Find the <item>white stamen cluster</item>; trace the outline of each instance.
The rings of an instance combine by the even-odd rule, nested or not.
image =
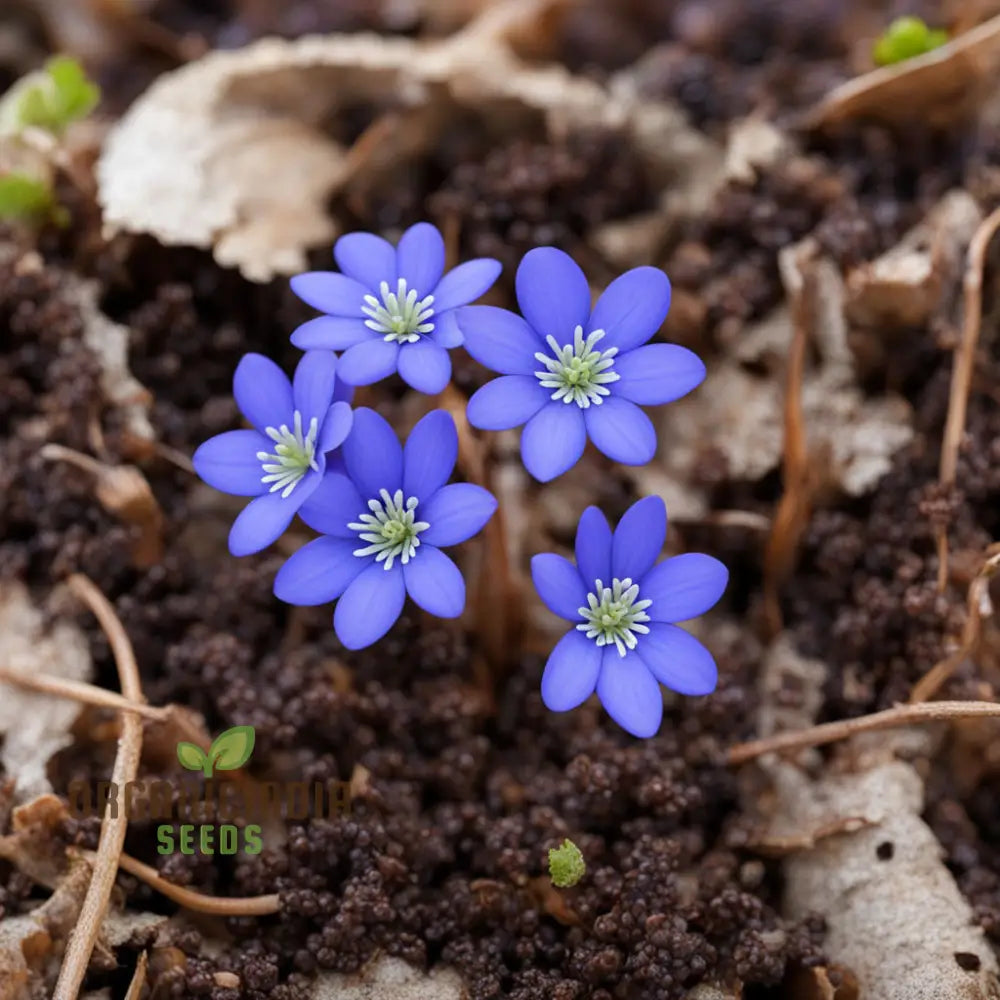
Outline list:
[[[312,418],[307,432],[303,433],[303,421],[301,413],[296,409],[293,419],[294,430],[290,430],[286,424],[279,428],[267,427],[264,432],[275,442],[274,453],[259,451],[256,456],[262,464],[263,475],[261,482],[269,485],[269,492],[282,491],[282,497],[286,499],[309,469],[320,471],[316,459],[316,444],[319,427],[317,417]]]
[[[379,491],[381,499],[372,499],[367,502],[370,513],[359,515],[358,521],[350,523],[346,526],[359,534],[361,540],[370,543],[365,547],[354,550],[353,555],[360,557],[374,555],[376,562],[384,562],[384,569],[389,570],[397,557],[404,566],[413,558],[420,543],[419,534],[430,526],[428,522],[417,521],[415,513],[419,500],[413,496],[404,501],[404,493],[400,488],[391,496],[385,488]]]
[[[604,330],[595,330],[584,340],[582,326],[575,327],[573,343],[562,347],[551,334],[545,338],[553,353],[551,357],[539,352],[533,356],[544,365],[546,370],[534,372],[543,388],[553,389],[552,400],[575,403],[581,408],[588,408],[591,404],[598,405],[611,393],[605,386],[616,381],[621,377],[612,370],[618,349],[613,347],[603,352],[596,350],[595,345],[606,335]]]
[[[364,323],[368,328],[383,335],[386,342],[413,343],[434,329],[434,323],[429,321],[434,312],[432,306],[435,296],[429,295],[420,300],[415,289],[408,290],[406,280],[399,277],[395,293],[391,291],[388,282],[384,281],[380,284],[381,303],[373,294],[365,295],[362,311],[369,317]]]
[[[621,580],[614,578],[611,587],[605,587],[600,579],[595,581],[595,591],[587,594],[588,606],[577,609],[585,621],[575,627],[585,633],[587,638],[594,639],[599,647],[614,644],[622,657],[637,645],[637,634],[646,634],[650,630],[643,623],[651,620],[644,610],[652,604],[652,600],[637,600],[640,587],[629,578]]]

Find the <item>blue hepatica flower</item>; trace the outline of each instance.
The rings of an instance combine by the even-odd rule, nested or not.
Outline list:
[[[558,554],[537,554],[532,560],[532,576],[539,595],[551,611],[576,625],[554,647],[543,673],[541,692],[545,706],[558,713],[577,707],[595,691],[613,720],[636,737],[651,737],[660,727],[663,709],[659,683],[684,695],[704,695],[716,689],[717,667],[708,649],[675,623],[701,615],[718,601],[729,579],[726,567],[711,556],[693,553],[680,555],[655,564],[665,539],[667,520],[663,500],[651,496],[635,503],[622,518],[613,534],[603,514],[595,507],[587,508],[580,520],[575,542],[576,566]]]
[[[334,248],[334,257],[342,272],[308,272],[292,278],[291,288],[305,303],[327,314],[304,324],[293,333],[291,342],[301,349],[327,349],[344,351],[337,375],[350,385],[369,385],[397,371],[411,387],[427,394],[443,391],[451,376],[450,348],[462,345],[462,334],[455,320],[454,310],[476,300],[492,286],[502,269],[498,261],[486,258],[467,261],[445,274],[445,246],[439,230],[427,223],[419,223],[406,230],[396,247],[377,235],[361,232],[341,236]]]
[[[516,294],[523,317],[496,307],[472,306],[459,310],[458,321],[465,336],[465,348],[474,359],[502,375],[479,389],[469,401],[467,415],[471,425],[484,430],[505,430],[525,424],[521,440],[522,459],[529,472],[542,483],[572,468],[582,455],[588,436],[602,453],[621,464],[642,465],[652,460],[657,446],[654,426],[638,405],[656,405],[676,400],[703,382],[706,367],[694,353],[676,344],[647,344],[667,315],[672,290],[665,273],[649,266],[630,270],[611,283],[591,310],[591,294],[584,273],[567,254],[548,246],[527,252],[516,274]]]
[[[195,470],[206,483],[224,492],[240,496],[255,497],[234,521],[229,537],[229,549],[234,556],[250,555],[268,547],[283,533],[301,506],[320,485],[326,468],[327,454],[342,444],[352,427],[352,410],[345,398],[351,390],[337,383],[335,354],[327,351],[308,351],[299,362],[292,383],[275,363],[262,355],[250,353],[240,361],[234,376],[234,395],[238,406],[253,428],[231,431],[213,437],[199,447],[192,458]]]
[[[453,418],[443,410],[432,411],[417,423],[403,448],[387,421],[370,409],[360,408],[354,412],[354,426],[342,449],[345,473],[331,472],[300,510],[301,519],[323,535],[292,555],[277,574],[273,590],[280,600],[296,605],[319,605],[339,598],[334,614],[334,628],[344,646],[358,650],[380,639],[399,618],[407,593],[421,609],[442,618],[458,617],[465,607],[465,583],[457,566],[440,550],[476,535],[493,514],[498,503],[489,491],[470,483],[446,485],[457,459],[458,439]]]

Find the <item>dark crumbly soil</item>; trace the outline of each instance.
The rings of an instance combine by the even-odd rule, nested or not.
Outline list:
[[[154,395],[152,417],[160,441],[185,453],[239,421],[230,393],[232,370],[245,350],[261,350],[289,368],[296,358],[286,336],[306,314],[282,286],[252,287],[199,254],[164,250],[140,239],[81,256],[82,234],[45,238],[45,267],[38,273],[0,268],[0,578],[19,578],[43,593],[72,571],[85,571],[112,600],[133,641],[151,702],[179,702],[203,713],[213,733],[237,723],[256,726],[255,775],[271,780],[347,779],[360,764],[371,777],[351,816],[297,825],[240,861],[156,854],[153,825],[132,822],[126,849],[177,883],[226,896],[281,892],[282,912],[276,918],[228,921],[223,954],[209,958],[198,930],[177,935],[187,961],[169,974],[175,997],[296,1000],[319,969],[355,970],[380,950],[423,966],[443,961],[458,968],[478,998],[672,998],[701,981],[741,979],[754,996],[773,995],[790,968],[822,961],[822,928],[815,920],[791,927],[778,918],[776,872],[743,847],[751,836],[738,807],[735,775],[719,764],[721,749],[752,734],[757,664],[749,638],[713,643],[721,673],[719,691],[707,699],[670,701],[661,735],[643,743],[627,738],[593,707],[552,716],[538,698],[541,659],[525,656],[497,688],[495,705],[479,685],[469,635],[408,612],[384,642],[362,654],[342,651],[329,626],[329,609],[290,610],[270,594],[277,553],[236,561],[224,551],[224,533],[234,508],[163,458],[142,463],[167,522],[165,557],[150,571],[132,567],[130,530],[100,508],[87,473],[39,458],[39,418],[49,439],[93,454],[92,424],[101,424],[105,460],[131,460],[127,440],[102,402],[96,362],[79,343],[81,318],[61,292],[68,266],[100,280],[103,308],[132,329],[131,369]],[[989,400],[973,394],[956,490],[946,495],[933,487],[951,369],[947,342],[922,329],[904,338],[870,374],[870,390],[902,389],[917,413],[918,435],[871,497],[818,510],[810,525],[785,617],[802,650],[831,665],[823,717],[859,714],[902,699],[960,625],[967,560],[1000,531],[1000,422]],[[909,134],[861,129],[767,171],[753,187],[734,186],[666,248],[662,262],[676,285],[670,335],[708,351],[723,351],[781,299],[776,251],[811,231],[845,268],[883,251],[951,185],[975,182],[995,146],[988,136]],[[573,67],[604,76],[645,56],[641,79],[650,94],[675,96],[698,125],[712,131],[757,106],[790,113],[846,75],[856,28],[839,3],[717,2],[710,25],[700,3],[631,2],[619,5],[581,4],[563,27],[562,58]],[[583,241],[589,227],[648,208],[652,195],[632,154],[614,134],[589,134],[554,144],[532,135],[502,150],[456,141],[387,196],[337,207],[349,226],[392,228],[423,217],[461,220],[463,252],[499,256],[509,270],[532,244],[555,243],[583,255],[598,279],[602,265]],[[973,792],[959,792],[932,774],[927,814],[985,928],[1000,943],[997,776],[987,769]],[[198,5],[170,0],[155,15],[172,31],[201,33],[211,44],[239,44],[262,33],[342,29],[417,31],[421,25],[388,18],[389,4]],[[550,913],[534,879],[545,874],[546,851],[573,836],[589,861],[586,879],[562,897],[578,921],[568,927]],[[111,107],[123,106],[162,66],[139,49],[104,70]],[[82,740],[52,765],[57,784],[109,772],[114,746]],[[932,526],[947,522],[956,556],[953,587],[938,597]],[[17,914],[34,892],[26,877],[0,864],[0,908]],[[779,483],[733,484],[719,473],[719,492],[760,506],[776,499]],[[172,912],[174,907],[131,877],[118,878],[130,907]],[[81,615],[97,657],[99,684],[117,685],[106,643],[92,621]],[[758,562],[747,548],[732,593],[752,594],[759,585]],[[68,824],[66,839],[93,846],[98,829],[89,821]],[[995,385],[995,344],[984,334],[980,378]],[[960,672],[949,692],[964,697],[985,681]],[[391,417],[401,405],[392,386],[372,398]],[[240,975],[238,991],[214,985],[220,969]],[[90,985],[123,988],[119,978],[93,975]],[[475,383],[475,369],[461,364],[463,390]]]

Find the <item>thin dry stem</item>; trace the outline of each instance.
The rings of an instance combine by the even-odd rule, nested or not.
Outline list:
[[[276,913],[281,907],[278,893],[251,897],[220,898],[202,894],[174,884],[162,878],[157,870],[122,852],[119,861],[119,867],[147,884],[171,900],[193,911],[220,916],[261,916]],[[92,852],[81,852],[86,856],[92,856]]]
[[[979,226],[970,243],[963,282],[964,310],[962,337],[956,353],[950,388],[949,404],[941,451],[939,479],[942,485],[949,486],[955,481],[959,451],[964,433],[967,407],[982,317],[982,286],[985,257],[990,242],[1000,225],[1000,208],[993,211]],[[946,526],[941,525],[935,532],[939,560],[938,573],[938,591],[943,592],[947,582],[949,554]]]
[[[992,612],[988,593],[990,581],[1000,569],[1000,544],[994,544],[987,549],[985,562],[969,586],[967,597],[967,612],[959,648],[939,662],[919,680],[913,689],[909,701],[913,704],[928,700],[934,696],[958,668],[974,651],[979,641],[984,614]]]
[[[795,295],[793,305],[793,337],[788,356],[785,391],[783,456],[782,463],[783,493],[776,508],[765,550],[763,592],[765,622],[770,635],[777,635],[782,629],[782,617],[780,605],[780,588],[792,571],[799,539],[808,519],[810,503],[810,470],[802,401],[802,386],[806,351],[815,283],[811,274],[805,274],[802,286]]]
[[[122,696],[90,684],[42,674],[27,674],[0,667],[0,682],[31,691],[56,696],[96,707],[122,711],[134,712],[143,717],[152,721],[168,721],[172,715],[167,709],[141,704],[137,704]]]
[[[92,877],[75,927],[70,937],[52,1000],[74,1000],[78,997],[109,901],[124,843],[128,821],[125,810],[108,810],[103,819],[97,853],[92,856]],[[131,644],[121,622],[108,600],[87,577],[75,573],[68,582],[74,594],[85,603],[98,620],[108,639],[119,675],[122,693],[126,699],[138,703],[143,701],[139,673]],[[121,736],[110,780],[120,788],[136,778],[141,753],[143,730],[142,720],[137,711],[123,711]]]
[[[774,736],[735,745],[728,751],[727,762],[732,765],[738,765],[769,753],[796,750],[832,743],[862,733],[901,727],[917,723],[991,717],[1000,717],[1000,704],[991,702],[955,701],[900,705],[874,714],[822,724],[801,731],[780,733]]]

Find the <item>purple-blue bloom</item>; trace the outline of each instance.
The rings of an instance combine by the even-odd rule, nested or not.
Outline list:
[[[292,383],[274,361],[253,352],[242,357],[234,375],[234,395],[238,406],[253,429],[234,430],[211,438],[197,449],[192,460],[197,474],[212,487],[233,495],[255,497],[237,517],[229,534],[229,551],[235,556],[251,555],[269,546],[283,533],[300,507],[320,484],[326,468],[327,454],[342,444],[352,427],[352,412],[348,402],[350,389],[337,383],[335,354],[325,351],[310,351],[300,359]]]
[[[337,376],[352,385],[369,385],[397,371],[412,388],[432,395],[443,390],[452,375],[448,349],[462,345],[462,334],[455,320],[454,310],[476,300],[492,286],[502,269],[498,261],[486,258],[464,262],[445,274],[445,245],[439,230],[427,223],[418,223],[404,232],[397,247],[373,233],[359,232],[345,235],[336,242],[333,254],[341,272],[307,272],[291,279],[291,288],[303,301],[326,314],[302,325],[292,334],[292,343],[301,349],[325,349],[344,351]]]
[[[667,316],[672,286],[664,272],[652,267],[636,267],[611,282],[592,310],[590,290],[584,273],[568,255],[550,246],[531,250],[523,258],[516,274],[516,294],[523,317],[498,307],[471,306],[460,309],[457,319],[465,337],[465,348],[474,359],[501,375],[478,390],[469,401],[467,414],[470,424],[484,430],[505,430],[525,424],[520,446],[525,467],[538,481],[547,482],[571,468],[582,456],[588,436],[607,457],[626,465],[644,465],[652,459],[657,446],[654,426],[639,406],[667,403],[682,397],[703,381],[707,369],[692,351],[675,344],[647,344]]]
[[[576,625],[558,642],[547,661],[541,684],[542,701],[553,711],[562,712],[577,707],[595,691],[612,719],[638,738],[653,736],[661,725],[663,706],[659,683],[684,695],[705,695],[716,689],[717,667],[710,653],[699,641],[674,623],[702,615],[719,600],[728,582],[728,569],[714,557],[697,553],[683,554],[655,563],[666,536],[667,514],[661,498],[648,496],[631,506],[613,532],[597,507],[589,507],[580,519],[575,544],[576,566],[558,554],[536,554],[531,563],[534,586],[549,610]]]
[[[342,449],[345,472],[329,472],[299,512],[302,519],[322,535],[293,554],[277,573],[273,590],[278,598],[293,605],[317,605],[338,599],[333,626],[341,642],[349,649],[361,649],[382,637],[397,620],[407,594],[423,610],[442,618],[458,617],[465,606],[465,584],[458,567],[440,548],[463,542],[478,532],[494,513],[497,503],[491,492],[467,482],[446,485],[457,459],[458,439],[453,418],[443,410],[431,411],[416,424],[403,448],[389,424],[373,410],[360,408],[354,412],[354,426]]]

